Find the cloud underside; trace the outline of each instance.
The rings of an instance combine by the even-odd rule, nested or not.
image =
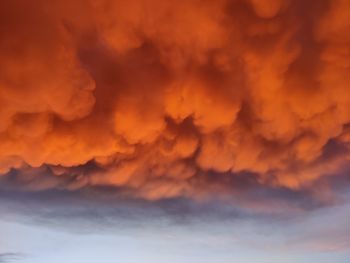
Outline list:
[[[348,185],[350,78],[350,2],[345,0],[297,1],[270,0],[166,1],[150,0],[110,1],[34,1],[15,0],[0,2],[0,188],[8,194],[38,193],[60,191],[68,193],[90,193],[90,189],[108,189],[108,198],[115,195],[119,198],[158,202],[170,199],[219,200],[254,211],[305,210],[332,204],[340,200]]]

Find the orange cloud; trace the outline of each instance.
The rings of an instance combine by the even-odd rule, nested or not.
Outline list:
[[[61,173],[71,173],[76,167],[93,163],[100,169],[79,174],[66,188],[73,189],[90,185],[111,185],[137,189],[139,195],[153,199],[194,194],[199,190],[192,184],[195,177],[212,172],[220,176],[249,172],[258,174],[261,184],[298,188],[306,187],[323,176],[337,172],[348,159],[348,152],[332,157],[324,151],[330,142],[335,141],[347,149],[349,139],[347,125],[350,121],[350,74],[349,2],[345,0],[324,1],[252,0],[187,1],[131,0],[126,2],[108,0],[33,2],[14,0],[0,3],[0,173],[5,174],[12,169],[47,166],[52,168],[55,183]],[[55,186],[45,181],[42,185]]]

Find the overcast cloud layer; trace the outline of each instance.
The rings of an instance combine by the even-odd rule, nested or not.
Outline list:
[[[350,0],[191,0],[181,1],[145,0],[10,0],[0,0],[0,207],[3,218],[21,217],[47,221],[44,225],[61,224],[66,216],[79,222],[108,226],[118,222],[137,225],[158,224],[161,220],[177,225],[215,222],[258,221],[261,226],[268,222],[284,225],[290,220],[311,220],[316,230],[311,235],[313,241],[322,233],[331,237],[324,248],[345,250],[350,247],[349,240],[342,232],[350,234],[337,208],[343,207],[345,213],[349,213],[350,100]],[[333,232],[316,227],[329,219],[340,225]],[[294,243],[303,243],[308,237],[295,238]],[[324,216],[333,211],[336,216],[331,219]],[[0,263],[10,254],[0,255]],[[307,227],[298,225],[296,233]],[[339,233],[337,242],[331,233]]]

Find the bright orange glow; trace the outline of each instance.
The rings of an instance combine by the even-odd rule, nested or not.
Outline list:
[[[325,154],[325,146],[333,140],[347,148],[349,140],[350,106],[350,0],[294,1],[284,0],[202,0],[173,1],[151,0],[112,0],[38,1],[13,0],[0,2],[0,174],[5,174],[13,168],[22,169],[47,165],[52,171],[53,183],[63,173],[78,173],[75,168],[92,162],[100,169],[82,173],[64,187],[72,189],[93,185],[125,186],[136,189],[139,195],[153,199],[176,196],[197,194],[198,190],[191,182],[205,173],[230,174],[245,172],[257,173],[262,184],[299,188],[305,187],[321,177],[337,171],[348,159],[348,153],[336,154]]]

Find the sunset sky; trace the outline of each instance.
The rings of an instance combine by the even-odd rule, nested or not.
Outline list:
[[[350,0],[30,0],[0,0],[0,262],[45,263],[105,262],[196,263],[315,262],[350,263]]]

